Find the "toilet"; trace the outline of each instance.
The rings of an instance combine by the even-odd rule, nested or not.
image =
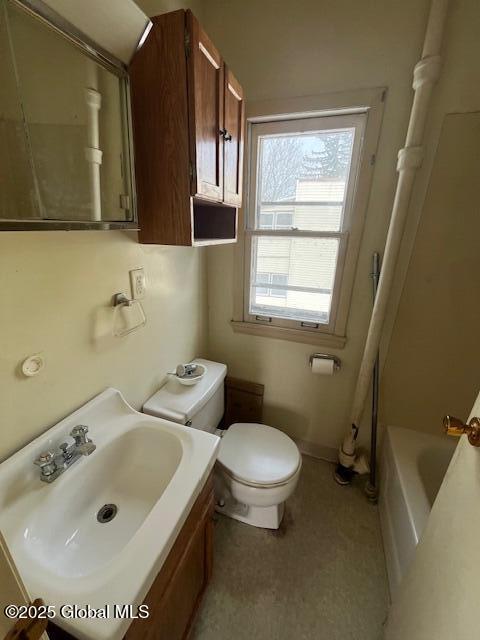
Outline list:
[[[217,434],[221,439],[214,477],[216,508],[220,513],[253,526],[278,530],[283,517],[285,501],[291,496],[296,486],[301,470],[301,457],[295,442],[284,433],[270,426],[254,423],[235,423],[226,430],[219,430],[218,425],[224,413],[224,381],[227,371],[226,365],[202,359],[192,361],[208,368],[205,375],[195,386],[182,386],[173,377],[143,405],[144,413]]]

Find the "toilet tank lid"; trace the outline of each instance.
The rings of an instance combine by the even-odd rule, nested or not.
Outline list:
[[[172,377],[152,396],[143,404],[143,412],[157,417],[161,417],[182,424],[192,419],[195,414],[199,411],[221,386],[228,370],[225,364],[198,358],[191,362],[203,364],[207,369],[205,376],[194,386],[183,386]]]

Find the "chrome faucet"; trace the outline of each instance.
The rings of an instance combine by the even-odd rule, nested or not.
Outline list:
[[[51,483],[72,465],[81,457],[90,455],[96,449],[96,445],[87,437],[88,427],[84,425],[76,425],[69,434],[74,440],[73,444],[63,443],[59,447],[61,451],[55,454],[50,451],[43,452],[34,462],[35,465],[39,466],[41,471],[40,478],[43,482]]]

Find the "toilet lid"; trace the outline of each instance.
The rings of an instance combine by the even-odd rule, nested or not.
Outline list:
[[[291,438],[277,429],[265,425],[253,423],[237,423],[230,426],[222,438],[218,458],[221,465],[235,478],[248,484],[263,485],[271,485],[281,483],[286,481],[296,473],[301,461],[299,450]]]

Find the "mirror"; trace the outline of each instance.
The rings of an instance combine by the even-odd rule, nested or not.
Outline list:
[[[128,77],[125,66],[93,45],[38,0],[0,0],[0,133],[2,140],[0,151],[0,229],[105,228],[136,228],[130,131]]]

